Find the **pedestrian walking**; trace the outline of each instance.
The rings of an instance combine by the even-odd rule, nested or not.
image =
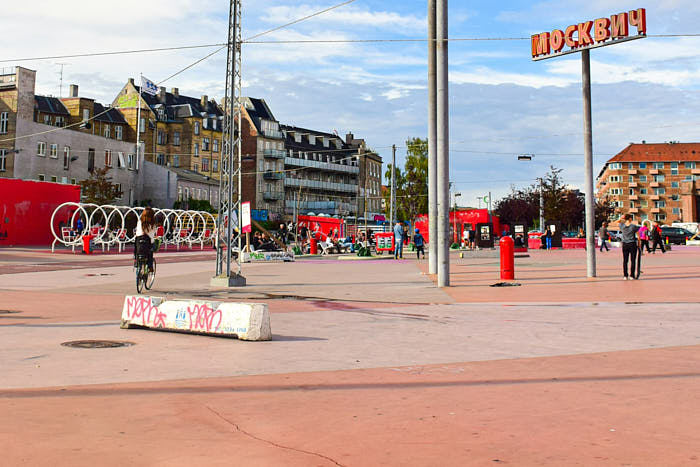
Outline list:
[[[636,234],[640,227],[632,222],[633,216],[627,213],[624,217],[624,223],[620,224],[620,230],[622,237],[623,261],[623,280],[629,280],[628,271],[628,263],[631,259],[631,279],[637,279],[636,272],[637,243]]]
[[[417,259],[421,259],[420,258],[422,252],[423,258],[424,260],[425,258],[424,245],[424,239],[418,228],[415,229],[415,234],[413,237],[413,242],[415,246],[417,253]]]
[[[665,249],[663,243],[662,236],[662,232],[658,222],[654,221],[651,231],[651,239],[653,243],[652,250],[651,252],[655,254],[656,248],[658,244],[662,253],[665,253]]]
[[[402,258],[403,244],[403,228],[400,222],[396,222],[394,229],[394,242],[395,246],[394,253],[395,259]]]
[[[545,236],[546,248],[547,250],[551,250],[552,246],[552,233],[549,227],[547,227],[544,236]]]
[[[650,236],[650,231],[646,224],[642,223],[638,232],[638,237],[640,241],[640,254],[645,249],[649,254],[651,251],[649,244]]]
[[[609,233],[607,228],[608,224],[607,222],[603,222],[601,227],[598,233],[598,241],[600,248],[600,252],[602,252],[604,247],[609,252],[609,248],[607,244],[607,241],[609,237]]]

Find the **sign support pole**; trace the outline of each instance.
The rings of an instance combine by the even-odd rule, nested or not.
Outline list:
[[[428,235],[428,252],[429,274],[437,274],[438,254],[437,184],[437,87],[436,64],[436,0],[428,0],[428,222],[429,226]]]
[[[595,206],[593,186],[594,175],[593,170],[592,145],[592,118],[591,95],[590,49],[581,50],[582,66],[583,110],[584,122],[584,132],[585,178],[585,189],[586,195],[585,199],[586,233],[587,267],[587,277],[591,278],[596,277],[596,273],[595,222]]]
[[[437,283],[438,287],[450,286],[449,227],[449,120],[448,78],[448,0],[437,0],[436,15],[436,54],[437,126],[437,222],[438,232],[437,251],[438,255],[437,274]]]

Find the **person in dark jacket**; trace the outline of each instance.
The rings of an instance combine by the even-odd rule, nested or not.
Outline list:
[[[415,234],[413,237],[413,242],[416,248],[417,254],[417,259],[420,259],[420,256],[422,252],[423,258],[425,258],[424,245],[424,239],[420,232],[418,228],[415,229]]]
[[[628,260],[631,260],[631,278],[636,280],[636,273],[637,239],[636,234],[639,229],[638,225],[632,223],[633,216],[631,214],[627,214],[623,217],[625,222],[620,224],[620,232],[622,236],[623,262],[623,279],[628,281]]]
[[[653,243],[652,249],[651,253],[655,253],[657,245],[659,246],[662,253],[666,253],[664,247],[661,234],[661,229],[658,222],[654,222],[651,231],[651,239]]]
[[[609,233],[607,227],[608,226],[607,222],[603,222],[601,227],[599,230],[598,234],[599,238],[600,252],[602,252],[604,247],[609,252],[609,248],[607,244],[607,241],[609,237]]]

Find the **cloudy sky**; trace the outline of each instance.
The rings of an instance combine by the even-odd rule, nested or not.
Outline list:
[[[529,40],[493,40],[489,41],[454,41],[449,44],[450,82],[450,175],[461,195],[460,204],[477,205],[477,198],[491,191],[495,200],[514,186],[526,186],[553,165],[564,169],[564,181],[578,188],[584,181],[579,54],[532,63]],[[59,63],[64,63],[64,96],[70,83],[80,84],[80,94],[109,104],[128,78],[143,74],[158,83],[217,48],[100,57],[18,61],[23,58],[95,52],[220,43],[227,39],[228,2],[221,0],[167,0],[105,2],[74,0],[30,0],[3,5],[4,44],[0,66],[21,65],[38,71],[37,93],[59,95]],[[392,144],[396,144],[399,163],[404,158],[406,138],[427,136],[426,44],[421,42],[262,44],[244,44],[244,94],[265,99],[280,122],[325,131],[354,132],[390,162]],[[604,162],[631,142],[700,141],[700,37],[651,37],[592,51],[594,149],[596,174]],[[649,34],[696,34],[700,5],[696,0],[655,0],[644,4],[614,0],[591,0],[587,2],[451,1],[449,6],[450,38],[517,38],[645,6]],[[260,41],[301,40],[420,39],[426,37],[426,0],[383,1],[357,0],[335,10],[256,39]],[[342,2],[338,1],[243,0],[243,33],[244,39]],[[162,85],[179,88],[182,94],[220,98],[224,92],[225,50]],[[517,162],[517,154],[535,154],[532,162]]]

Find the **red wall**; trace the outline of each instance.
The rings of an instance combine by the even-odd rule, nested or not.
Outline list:
[[[54,239],[50,226],[51,217],[56,207],[65,202],[80,202],[80,187],[76,185],[70,185],[54,183],[0,178],[0,246],[50,246]],[[64,213],[56,214],[54,230],[60,235],[58,225],[60,221],[68,222],[71,212],[67,208]]]
[[[324,238],[335,228],[337,228],[340,236],[345,237],[344,223],[343,219],[319,216],[298,215],[298,223],[300,227],[302,223],[312,232],[318,229],[324,234]]]
[[[497,216],[489,216],[487,209],[473,209],[467,210],[450,211],[450,228],[452,229],[456,223],[459,236],[464,224],[472,224],[472,230],[477,223],[485,223],[492,222],[494,227],[493,234],[499,236],[501,235],[503,226],[501,225],[500,220]],[[423,214],[416,217],[415,227],[420,229],[420,231],[426,241],[429,241],[429,229],[428,214]]]

